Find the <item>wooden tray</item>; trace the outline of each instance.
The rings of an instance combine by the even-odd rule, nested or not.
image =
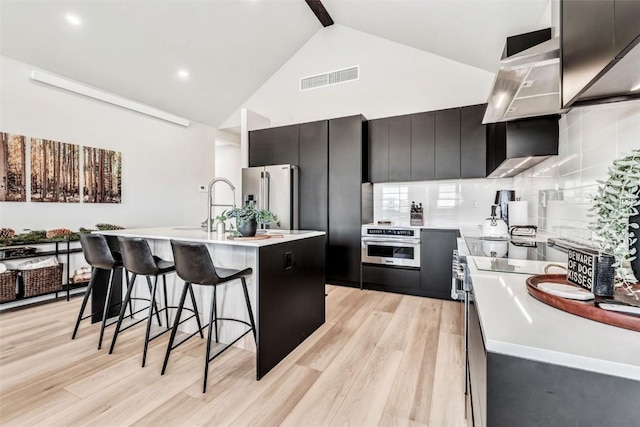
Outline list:
[[[269,235],[259,235],[247,237],[241,237],[243,236],[234,237],[230,236],[226,239],[231,240],[263,240],[271,238],[282,238],[285,236],[281,234],[271,234]]]
[[[538,300],[553,307],[581,317],[614,326],[640,332],[640,316],[636,316],[602,309],[596,307],[593,300],[589,301],[581,301],[568,299],[553,295],[538,289],[537,284],[544,282],[548,282],[564,284],[576,286],[567,282],[565,274],[546,274],[542,275],[532,276],[526,279],[528,293]],[[631,297],[626,296],[623,290],[617,288],[613,299],[622,300],[629,302]]]

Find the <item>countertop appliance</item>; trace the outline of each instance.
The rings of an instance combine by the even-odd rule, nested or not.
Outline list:
[[[362,255],[361,259],[363,264],[371,264],[400,267],[404,267],[420,269],[420,229],[397,226],[392,226],[373,224],[362,225],[361,242]]]
[[[509,225],[508,202],[516,200],[515,191],[513,190],[498,190],[496,193],[495,200],[494,204],[498,205],[500,208],[500,216],[508,226]]]
[[[298,230],[298,166],[284,164],[271,166],[242,168],[242,195],[243,205],[254,204],[256,208],[268,210],[277,215],[280,221],[279,229],[288,230]]]
[[[491,210],[491,216],[484,221],[482,225],[482,235],[488,238],[501,239],[507,239],[509,232],[508,227],[505,221],[497,215],[497,210],[499,209],[499,205],[492,205]]]

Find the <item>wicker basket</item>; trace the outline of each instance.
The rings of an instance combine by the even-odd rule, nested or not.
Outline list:
[[[3,273],[0,273],[0,303],[16,300],[16,271],[12,270],[8,270]]]
[[[22,270],[21,273],[22,279],[24,286],[24,296],[29,297],[62,290],[62,281],[63,265],[59,263],[58,265],[30,270]]]

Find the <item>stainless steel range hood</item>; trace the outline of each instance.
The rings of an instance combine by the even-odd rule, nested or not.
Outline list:
[[[523,118],[558,114],[564,112],[560,107],[560,41],[558,37],[535,44],[530,47],[508,56],[510,39],[507,39],[507,44],[488,102],[488,106],[483,120],[483,124],[507,121]],[[531,35],[537,35],[529,45],[539,40],[540,34],[544,30],[550,37],[551,31],[548,29],[513,37],[525,39]],[[520,46],[526,42],[520,41]]]

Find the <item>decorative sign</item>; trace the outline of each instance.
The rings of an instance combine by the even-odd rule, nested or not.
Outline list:
[[[615,270],[612,265],[615,261],[614,257],[594,250],[570,248],[568,251],[568,266],[567,281],[576,285],[586,288],[598,296],[608,297],[613,296]]]

